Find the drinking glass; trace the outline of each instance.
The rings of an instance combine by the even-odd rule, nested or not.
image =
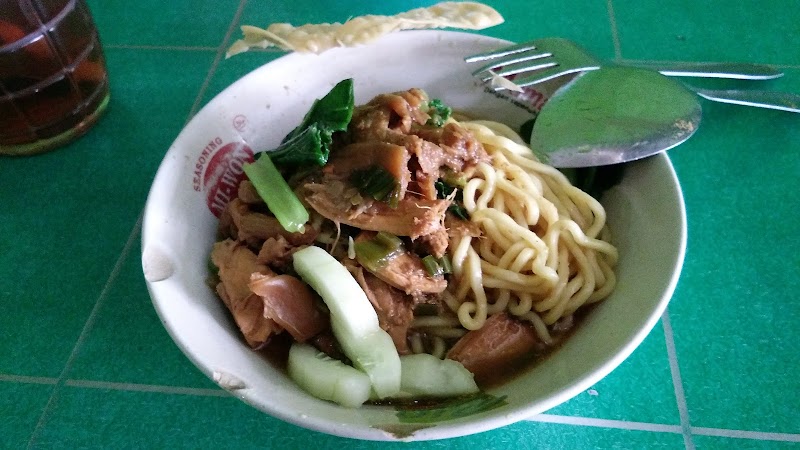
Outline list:
[[[0,0],[0,154],[21,155],[40,153],[60,147],[84,134],[100,117],[108,105],[110,92],[104,56],[97,31],[89,9],[84,0]]]

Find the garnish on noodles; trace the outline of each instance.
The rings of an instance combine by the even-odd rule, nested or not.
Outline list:
[[[300,387],[316,396],[351,408],[369,401],[389,401],[469,395],[523,369],[565,340],[583,310],[607,297],[614,288],[617,250],[611,243],[604,209],[597,200],[571,184],[561,171],[539,162],[517,133],[497,121],[455,119],[448,106],[417,88],[378,95],[364,105],[353,106],[352,80],[347,79],[314,104],[301,125],[290,133],[277,151],[261,153],[220,219],[219,238],[210,255],[216,270],[213,286],[233,317],[249,347],[268,353],[288,341],[287,371]]]

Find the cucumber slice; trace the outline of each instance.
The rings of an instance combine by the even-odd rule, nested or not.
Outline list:
[[[400,389],[401,366],[399,356],[391,338],[379,325],[376,312],[358,283],[342,264],[324,250],[313,245],[293,253],[293,266],[297,273],[320,295],[330,311],[332,329],[344,352],[357,368],[363,371],[369,376],[374,391],[378,398],[384,398],[396,395]]]
[[[470,394],[479,392],[479,388],[475,382],[473,374],[466,369],[462,364],[454,360],[446,359],[442,360],[430,354],[416,354],[401,356],[401,391],[403,395],[415,397],[446,397]]]
[[[364,373],[335,359],[329,357],[309,344],[293,343],[289,351],[288,364],[288,371],[290,378],[296,382],[301,388],[318,398],[335,402],[346,407],[355,408],[363,404],[369,397],[371,390],[371,383],[369,377]]]
[[[340,344],[344,353],[351,359],[355,367],[365,372],[370,378],[375,395],[380,399],[396,396],[400,390],[401,378],[401,362],[393,341],[389,334],[380,328],[374,332],[359,338],[348,337],[343,339],[344,334],[339,329],[340,321],[332,320],[332,329]]]

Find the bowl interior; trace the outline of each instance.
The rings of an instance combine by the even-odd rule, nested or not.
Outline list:
[[[155,309],[175,342],[200,370],[240,399],[276,417],[301,426],[335,435],[374,440],[427,440],[466,435],[506,425],[562,403],[598,381],[625,359],[650,331],[666,307],[676,283],[685,248],[685,213],[679,185],[667,155],[662,154],[628,165],[622,182],[603,196],[615,245],[620,249],[617,289],[607,300],[598,305],[561,348],[524,374],[486,393],[484,401],[449,406],[428,414],[398,411],[390,407],[367,406],[349,410],[304,394],[280,369],[247,348],[221,302],[206,284],[208,255],[215,236],[218,209],[231,195],[231,177],[240,176],[242,160],[252,152],[274,147],[298,123],[313,102],[343,78],[354,77],[356,104],[364,103],[376,94],[419,87],[453,107],[517,127],[531,115],[524,109],[487,93],[471,78],[462,57],[503,46],[508,42],[474,34],[442,31],[416,31],[391,34],[370,45],[351,49],[337,49],[318,55],[290,54],[263,66],[233,84],[199,112],[174,141],[158,170],[147,202],[143,227],[143,268]]]

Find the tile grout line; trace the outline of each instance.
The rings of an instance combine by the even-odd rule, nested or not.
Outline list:
[[[800,443],[800,434],[769,432],[747,431],[715,428],[699,427],[692,427],[692,432],[697,435],[721,437],[758,440],[767,441],[794,442]]]
[[[199,388],[176,386],[156,385],[133,383],[100,381],[81,379],[66,380],[65,385],[71,387],[97,389],[103,389],[130,392],[144,392],[185,395],[203,397],[231,397],[229,392],[220,388],[215,389],[211,388]]]
[[[11,382],[21,384],[35,384],[54,385],[58,383],[58,378],[52,377],[41,377],[18,375],[4,374],[0,374],[0,382]]]
[[[196,114],[200,107],[201,103],[219,64],[223,57],[227,46],[230,40],[236,26],[239,23],[248,0],[241,0],[235,12],[232,20],[220,45],[217,49],[217,52],[207,75],[202,84],[195,100],[186,119],[186,123]]]
[[[60,392],[60,388],[65,385],[67,378],[66,376],[71,368],[77,355],[89,333],[93,327],[100,309],[108,297],[108,293],[112,285],[117,278],[126,259],[131,250],[137,234],[135,231],[141,227],[143,216],[140,214],[110,274],[77,339],[61,373],[57,379],[50,397],[44,407],[35,427],[32,432],[28,442],[27,448],[33,448],[37,439],[42,431],[54,407]]]
[[[668,310],[665,310],[662,316],[662,324],[665,337],[665,341],[673,384],[685,446],[686,450],[694,450],[695,446],[692,437],[692,432],[686,399],[679,367],[673,332],[669,315]]]
[[[618,30],[616,19],[613,6],[613,0],[607,0],[607,9],[609,18],[609,22],[612,38],[614,49],[615,58],[620,60],[621,56],[621,47]]]
[[[103,47],[107,49],[143,50],[168,50],[191,51],[217,51],[219,47],[205,46],[179,46],[165,45],[166,46],[153,45],[120,44],[104,44]]]
[[[643,422],[608,419],[595,418],[575,416],[569,416],[545,414],[539,414],[525,420],[535,422],[570,425],[620,429],[635,431],[642,431],[681,434],[683,429],[678,425],[673,425]]]
[[[231,393],[222,389],[146,384],[123,382],[114,382],[84,379],[68,379],[61,384],[68,387],[92,389],[102,389],[126,392],[139,392],[184,395],[202,397],[217,397],[224,398],[231,397]],[[596,418],[577,416],[567,416],[542,413],[524,420],[532,422],[628,430],[678,434],[683,433],[683,428],[679,425]],[[761,440],[783,442],[800,442],[800,434],[796,433],[764,432],[758,431],[703,427],[691,427],[692,433],[697,435],[756,440]],[[22,384],[33,384],[54,385],[58,383],[58,378],[46,377],[40,377],[0,374],[0,382],[12,382]]]

